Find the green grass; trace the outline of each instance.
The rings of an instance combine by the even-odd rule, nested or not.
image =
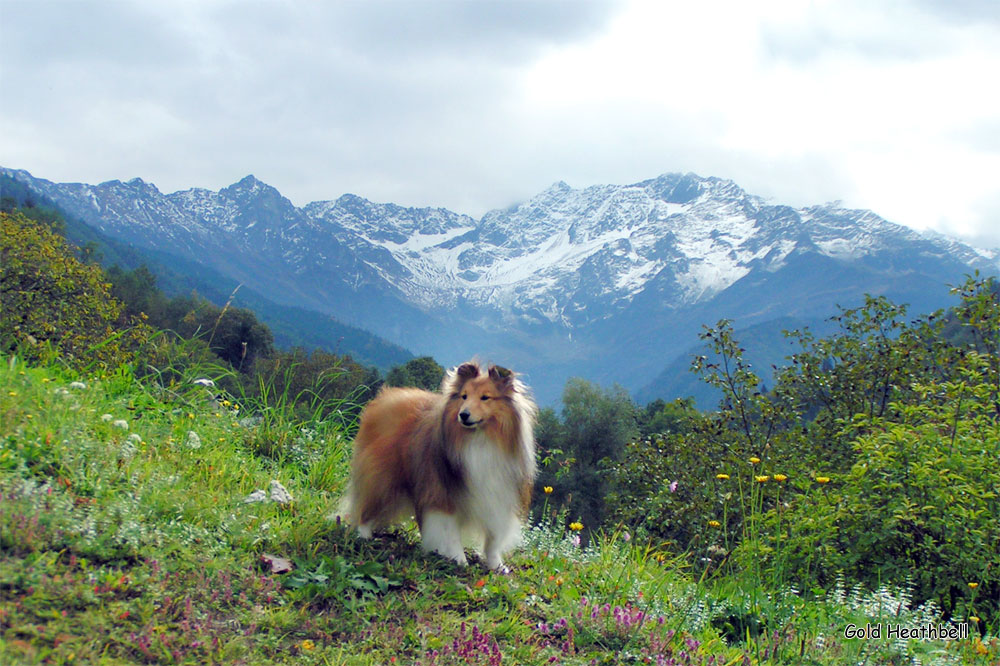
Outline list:
[[[346,480],[351,441],[339,425],[270,415],[262,419],[246,416],[253,406],[218,403],[207,389],[181,382],[166,388],[134,379],[127,369],[102,377],[83,378],[85,389],[56,367],[27,368],[12,357],[0,360],[0,663],[103,664],[161,663],[432,664],[778,663],[799,664],[997,663],[1000,653],[996,640],[908,641],[845,639],[847,625],[940,623],[933,607],[912,608],[904,591],[889,587],[873,592],[843,586],[824,595],[768,588],[758,575],[703,580],[686,568],[683,560],[631,539],[625,530],[597,536],[583,549],[561,524],[535,525],[526,532],[524,548],[510,556],[510,575],[489,573],[477,562],[464,570],[420,550],[414,527],[405,526],[365,543],[330,518]],[[289,504],[243,502],[253,491],[266,488],[277,479],[295,499]],[[270,557],[285,558],[295,566],[288,573],[273,572]]]

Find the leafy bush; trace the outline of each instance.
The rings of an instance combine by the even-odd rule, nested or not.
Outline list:
[[[704,333],[715,355],[696,359],[694,368],[725,395],[719,411],[688,422],[686,432],[647,438],[628,444],[621,461],[609,467],[611,517],[687,554],[701,568],[727,562],[731,571],[748,570],[774,590],[791,581],[800,589],[829,589],[839,574],[874,587],[885,582],[911,585],[915,601],[933,600],[944,612],[958,617],[976,614],[997,624],[1000,527],[997,523],[1000,443],[1000,309],[995,281],[973,277],[952,291],[962,299],[954,310],[906,322],[905,309],[880,298],[867,298],[865,306],[839,314],[840,332],[819,341],[806,332],[793,332],[802,347],[771,391],[762,390],[760,378],[747,363],[728,321]],[[941,334],[947,324],[953,331],[958,321],[964,334],[957,345]]]
[[[1000,405],[997,401],[998,365],[995,342],[1000,328],[1000,309],[995,291],[988,282],[972,280],[955,290],[964,299],[954,314],[973,334],[977,348],[948,354],[950,378],[946,381],[912,381],[880,415],[865,411],[841,423],[844,436],[853,442],[853,465],[821,492],[804,493],[793,501],[782,519],[788,531],[779,530],[777,512],[768,515],[766,528],[774,542],[782,541],[782,563],[775,562],[776,549],[768,555],[773,564],[786,567],[803,586],[829,586],[838,573],[873,586],[882,581],[911,582],[916,600],[934,599],[945,612],[959,617],[973,615],[1000,621],[1000,583],[996,573],[1000,568],[1000,526],[995,519],[1000,513],[1000,420]]]
[[[637,436],[635,407],[625,390],[617,386],[609,390],[579,378],[572,378],[567,382],[563,395],[563,409],[561,422],[552,410],[542,410],[539,416],[536,438],[542,465],[536,486],[553,488],[551,495],[535,494],[535,509],[544,504],[562,506],[568,513],[569,519],[581,523],[589,532],[598,529],[605,520],[605,498],[610,488],[606,467],[621,459],[627,443]]]
[[[444,377],[445,369],[431,357],[426,356],[413,359],[391,369],[386,376],[386,385],[402,387],[409,386],[421,388],[432,391],[438,390]]]
[[[3,306],[3,316],[0,320],[0,350],[6,353],[16,350],[27,360],[38,360],[50,354],[57,356],[72,366],[80,368],[91,365],[109,368],[126,361],[151,332],[147,326],[136,324],[122,315],[122,304],[110,296],[109,288],[99,267],[82,263],[74,256],[70,245],[46,224],[35,222],[18,212],[0,212],[0,294]]]

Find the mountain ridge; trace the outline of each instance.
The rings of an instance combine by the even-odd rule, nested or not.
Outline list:
[[[637,390],[655,379],[679,354],[694,346],[699,325],[730,317],[744,328],[782,317],[815,320],[833,314],[836,304],[854,305],[866,291],[907,299],[917,309],[937,309],[947,300],[944,285],[975,269],[996,274],[998,253],[977,250],[955,239],[918,233],[865,210],[846,209],[835,203],[799,208],[770,204],[729,180],[673,172],[628,185],[595,185],[577,190],[560,181],[518,205],[488,212],[479,219],[444,209],[372,202],[353,193],[296,207],[276,189],[250,175],[217,192],[195,188],[165,195],[141,178],[93,185],[50,183],[22,171],[2,170],[20,178],[102,231],[148,247],[166,247],[248,285],[273,300],[334,315],[421,354],[429,353],[448,365],[484,353],[530,372],[544,399],[553,399],[567,377],[577,374]]]

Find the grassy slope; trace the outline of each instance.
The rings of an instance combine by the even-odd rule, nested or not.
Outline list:
[[[997,663],[1000,651],[995,642],[903,642],[844,640],[846,624],[885,621],[886,606],[898,607],[901,599],[855,592],[808,602],[793,593],[766,595],[760,587],[739,580],[695,581],[674,561],[617,533],[584,550],[559,526],[535,527],[527,533],[525,547],[511,558],[511,575],[489,574],[477,564],[463,570],[420,552],[411,526],[365,543],[328,518],[345,481],[350,442],[332,426],[283,424],[280,415],[246,420],[233,405],[217,404],[202,387],[155,389],[135,381],[126,372],[87,381],[83,389],[53,368],[26,368],[13,359],[0,357],[0,663],[276,663],[326,664],[663,663],[902,663],[915,654],[926,663]],[[292,503],[244,503],[244,497],[278,479],[293,495]],[[289,573],[275,573],[261,555],[289,558],[296,567]],[[921,608],[892,621],[912,625],[921,622]],[[756,617],[769,623],[768,631],[757,633]]]

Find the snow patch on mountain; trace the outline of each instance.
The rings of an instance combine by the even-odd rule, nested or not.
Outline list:
[[[196,188],[165,195],[141,179],[92,185],[51,183],[19,171],[2,170],[36,188],[98,228],[136,242],[185,248],[191,255],[253,256],[272,270],[302,276],[332,271],[352,289],[366,285],[388,290],[430,312],[468,306],[505,317],[548,321],[566,329],[610,316],[655,284],[661,309],[674,310],[709,300],[756,270],[773,273],[783,268],[792,252],[821,254],[839,261],[855,261],[879,252],[917,246],[926,255],[957,257],[971,267],[997,267],[999,253],[977,250],[941,235],[921,235],[865,211],[846,209],[835,203],[796,209],[767,203],[728,180],[672,173],[629,185],[597,185],[578,190],[561,181],[517,206],[489,212],[479,220],[440,208],[409,208],[387,203],[375,203],[353,194],[296,208],[275,189],[251,176],[217,192]]]

